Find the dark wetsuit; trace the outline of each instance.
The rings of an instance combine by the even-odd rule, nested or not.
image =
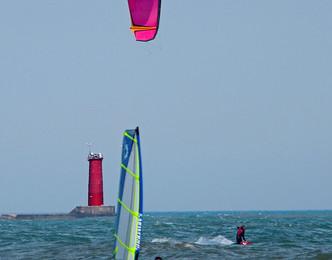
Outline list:
[[[238,227],[236,238],[236,243],[238,244],[242,243],[241,242],[246,240],[244,236],[245,232],[245,231],[241,226],[239,229]]]

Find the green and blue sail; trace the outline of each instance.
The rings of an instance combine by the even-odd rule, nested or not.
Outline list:
[[[119,187],[119,193],[117,203],[117,214],[115,227],[116,233],[114,234],[115,238],[114,252],[113,253],[115,259],[122,260],[133,260],[137,259],[140,251],[140,245],[142,225],[143,202],[142,167],[139,131],[138,126],[136,129],[132,129],[124,131],[122,150],[121,171]]]

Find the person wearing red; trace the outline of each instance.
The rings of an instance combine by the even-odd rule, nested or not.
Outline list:
[[[246,241],[245,236],[245,227],[243,226],[239,226],[241,227],[237,227],[236,242],[237,244],[241,244],[241,242]]]

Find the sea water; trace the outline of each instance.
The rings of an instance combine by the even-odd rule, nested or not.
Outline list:
[[[143,232],[140,259],[152,259],[156,256],[160,256],[164,259],[332,259],[332,211],[255,212],[191,212],[145,213],[143,223]],[[70,220],[0,220],[0,259],[110,259],[114,238],[114,217],[107,218],[90,218]],[[238,225],[246,225],[246,238],[254,243],[252,245],[241,246],[234,243],[236,231]]]

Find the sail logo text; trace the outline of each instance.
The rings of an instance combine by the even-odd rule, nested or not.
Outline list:
[[[129,155],[129,148],[127,143],[124,148],[124,160],[126,160]]]
[[[138,223],[137,238],[136,249],[139,250],[140,246],[141,235],[142,227],[142,214],[139,214]]]

